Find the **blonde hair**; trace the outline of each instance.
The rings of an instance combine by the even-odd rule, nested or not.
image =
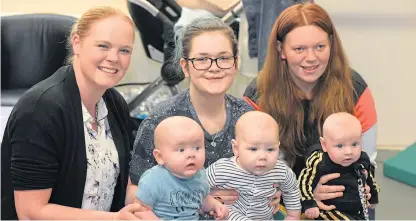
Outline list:
[[[134,27],[134,23],[130,17],[120,10],[116,8],[109,6],[97,6],[99,7],[94,7],[86,11],[82,15],[78,20],[72,27],[70,34],[67,40],[67,48],[70,53],[67,60],[67,64],[72,64],[74,56],[73,53],[72,43],[71,39],[77,34],[81,40],[90,34],[88,33],[94,23],[100,20],[115,16],[119,16],[123,18],[127,21]],[[133,36],[134,38],[134,33]]]

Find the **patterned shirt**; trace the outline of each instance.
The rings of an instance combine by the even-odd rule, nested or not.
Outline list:
[[[87,162],[87,174],[84,191],[82,206],[83,209],[99,210],[104,211],[110,211],[117,179],[120,171],[118,155],[111,133],[107,117],[108,112],[104,100],[101,98],[96,107],[98,124],[97,131],[94,131],[91,124],[94,120],[87,110],[83,103],[82,105],[84,126]]]
[[[277,190],[273,185],[277,185],[282,192],[282,197],[286,207],[289,210],[301,210],[300,195],[295,174],[286,164],[279,160],[273,169],[261,175],[254,175],[241,168],[236,162],[236,157],[224,158],[219,160],[206,169],[209,183],[211,187],[215,187],[221,189],[235,189],[239,194],[239,198],[234,204],[229,206],[230,212],[228,220],[270,220],[272,216],[273,207],[268,206],[271,201],[270,197],[274,196]]]
[[[156,165],[152,152],[154,148],[154,131],[157,125],[164,119],[171,116],[185,116],[193,119],[201,125],[196,112],[190,100],[189,89],[180,93],[174,97],[166,101],[160,103],[144,121],[140,124],[134,144],[134,148],[132,154],[132,159],[130,163],[130,176],[132,183],[137,184],[143,172]],[[204,130],[205,138],[205,145],[206,155],[205,168],[221,158],[233,156],[231,141],[235,137],[234,129],[236,122],[241,115],[254,109],[245,101],[227,94],[225,95],[226,115],[226,122],[223,129],[215,134],[210,134]]]

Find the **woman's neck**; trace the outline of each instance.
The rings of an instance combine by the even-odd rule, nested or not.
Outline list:
[[[203,94],[199,91],[191,86],[190,89],[190,98],[192,105],[194,108],[202,125],[207,132],[211,134],[216,133],[221,130],[224,126],[226,119],[226,114],[225,101],[224,94],[214,95],[209,95]]]
[[[194,108],[197,113],[206,116],[216,116],[221,113],[224,113],[225,109],[225,101],[224,94],[218,95],[208,95],[200,93],[198,90],[191,87],[190,90],[190,96],[192,104]]]
[[[75,76],[77,84],[79,89],[81,100],[84,105],[85,106],[92,117],[96,117],[96,105],[103,95],[105,91],[96,87],[94,84],[90,83],[88,79],[85,78],[85,74],[84,74],[79,66],[75,60],[73,66],[74,68]]]
[[[295,83],[304,94],[304,95],[307,100],[311,100],[313,96],[313,90],[316,84],[317,83],[312,84],[308,84],[299,82],[295,82]]]
[[[311,83],[307,83],[303,81],[298,78],[293,74],[291,74],[292,79],[295,84],[304,94],[306,99],[311,100],[313,95],[313,90],[316,85],[317,82]]]

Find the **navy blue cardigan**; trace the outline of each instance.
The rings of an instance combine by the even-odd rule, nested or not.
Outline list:
[[[14,203],[13,190],[31,190],[53,188],[49,202],[70,207],[81,208],[86,178],[87,163],[81,102],[79,90],[75,78],[75,74],[72,66],[66,66],[60,68],[50,77],[34,86],[23,95],[15,106],[10,116],[6,127],[1,149],[1,159],[2,163],[1,170],[2,181],[1,192],[2,198],[1,219],[17,219]],[[129,152],[133,141],[129,133],[128,123],[129,117],[127,104],[121,95],[114,89],[108,89],[103,97],[108,110],[108,118],[112,135],[119,155],[120,173],[115,190],[111,211],[117,211],[124,207],[128,176],[130,156]]]

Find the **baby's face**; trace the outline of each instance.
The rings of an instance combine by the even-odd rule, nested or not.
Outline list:
[[[276,164],[278,159],[279,149],[279,141],[278,134],[273,130],[268,131],[249,131],[241,133],[235,141],[233,141],[234,146],[235,150],[234,151],[237,157],[237,164],[245,170],[256,175],[261,175],[269,171],[274,168]]]
[[[346,128],[335,128],[326,134],[328,135],[324,139],[325,144],[323,146],[324,151],[326,151],[333,162],[342,166],[347,167],[358,160],[360,158],[362,147],[362,135],[360,130],[353,130]]]
[[[162,155],[163,161],[163,165],[171,172],[176,176],[180,178],[189,178],[193,176],[203,167],[205,160],[204,135],[202,131],[195,130],[195,131],[190,130],[184,133],[178,134],[174,134],[169,138],[165,140],[159,148]]]

